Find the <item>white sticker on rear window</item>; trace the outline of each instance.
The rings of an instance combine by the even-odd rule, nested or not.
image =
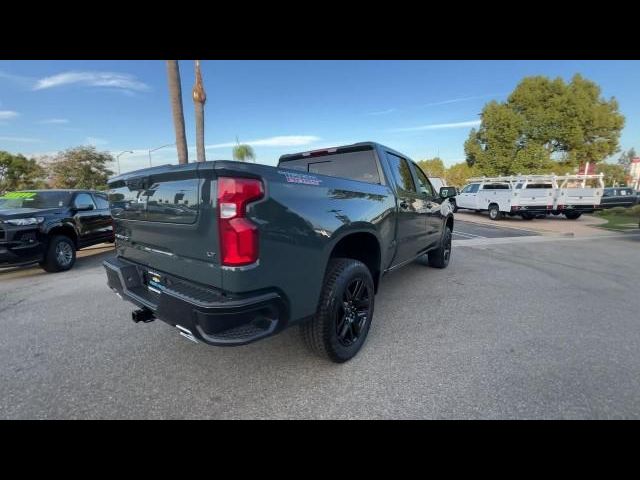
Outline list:
[[[284,175],[288,183],[297,183],[311,185],[319,185],[322,181],[316,177],[312,175],[302,174],[291,172],[278,171],[278,173]]]

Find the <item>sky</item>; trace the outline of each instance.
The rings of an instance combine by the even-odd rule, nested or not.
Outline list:
[[[205,140],[207,160],[229,159],[236,140],[253,145],[259,163],[275,165],[282,154],[375,140],[418,160],[439,156],[447,166],[464,160],[463,144],[471,128],[478,125],[483,104],[492,100],[503,101],[524,76],[537,75],[570,79],[576,72],[600,84],[604,98],[616,97],[627,120],[619,142],[622,149],[640,148],[640,61],[346,61],[204,61],[201,68],[207,97],[205,108]],[[170,145],[152,152],[152,165],[177,163],[165,61],[0,61],[0,150],[32,156],[49,155],[77,145],[94,145],[99,150],[120,154],[120,167],[123,172],[149,166],[149,149]],[[180,61],[185,121],[190,160],[196,160],[194,112],[191,94],[194,78],[194,61]]]

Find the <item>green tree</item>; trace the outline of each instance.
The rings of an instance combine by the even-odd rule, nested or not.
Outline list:
[[[250,159],[255,161],[256,156],[254,150],[250,145],[246,144],[237,144],[233,149],[232,153],[234,160],[245,162]]]
[[[435,157],[431,159],[420,160],[417,163],[428,177],[441,177],[441,178],[445,176],[445,167],[443,162],[439,157]]]
[[[603,162],[596,166],[596,173],[604,173],[604,181],[606,186],[615,186],[626,185],[626,173],[625,169],[622,165]]]
[[[627,151],[622,153],[618,159],[618,164],[622,166],[627,172],[630,167],[630,166],[632,159],[638,156],[636,153],[634,148],[632,148]]]
[[[98,152],[94,146],[82,146],[65,150],[65,151],[58,153],[51,163],[52,185],[56,188],[72,188],[105,189],[108,179],[114,172],[108,169],[107,165],[114,161],[113,156],[107,152]]]
[[[33,159],[28,159],[21,154],[15,155],[5,151],[0,151],[0,192],[24,189],[42,188],[46,185],[44,179],[46,175],[46,170]]]
[[[568,84],[559,78],[552,80],[544,76],[527,77],[521,81],[505,102],[490,102],[484,108],[481,115],[481,124],[478,129],[472,129],[464,146],[467,163],[477,169],[479,173],[491,175],[526,173],[541,173],[555,168],[570,169],[586,162],[598,163],[617,152],[620,134],[624,124],[624,116],[618,112],[618,102],[613,98],[607,100],[601,97],[600,86],[578,74]]]
[[[447,169],[445,177],[448,185],[459,187],[464,186],[469,178],[477,175],[476,170],[465,162],[461,162],[453,165]]]

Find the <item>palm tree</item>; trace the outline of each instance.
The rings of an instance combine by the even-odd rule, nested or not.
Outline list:
[[[180,164],[184,164],[188,163],[188,153],[186,139],[184,118],[183,111],[181,86],[178,60],[167,60],[167,67],[169,91],[173,117],[173,121],[175,130],[178,159]]]
[[[195,64],[196,80],[192,92],[195,107],[196,129],[196,139],[197,161],[200,162],[205,162],[204,133],[204,105],[206,101],[206,94],[203,87],[200,66],[200,61],[196,59]]]
[[[232,152],[234,160],[238,160],[244,162],[250,159],[255,161],[255,153],[253,149],[250,145],[246,144],[239,144],[234,147]]]

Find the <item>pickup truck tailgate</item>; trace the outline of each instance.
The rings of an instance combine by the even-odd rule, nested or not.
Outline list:
[[[115,220],[115,231],[118,256],[141,264],[151,269],[185,278],[192,278],[215,287],[221,287],[221,272],[217,259],[219,239],[212,190],[215,184],[211,170],[201,176],[199,172],[199,164],[169,165],[122,175],[111,180],[109,195],[112,214]]]

